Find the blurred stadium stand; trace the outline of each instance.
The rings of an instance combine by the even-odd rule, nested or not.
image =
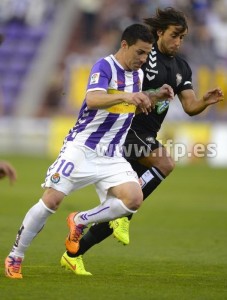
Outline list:
[[[187,0],[183,1],[177,0],[69,0],[5,0],[0,2],[0,33],[5,34],[5,40],[0,48],[0,153],[11,152],[27,153],[31,152],[42,155],[48,153],[56,154],[62,139],[68,129],[65,125],[73,124],[77,112],[83,100],[90,67],[97,58],[114,52],[119,42],[120,33],[125,27],[134,22],[139,22],[153,13],[157,7],[174,6],[184,11],[188,17],[189,27],[189,33],[185,40],[180,54],[187,59],[193,71],[193,84],[196,92],[200,97],[206,90],[219,85],[227,95],[227,46],[226,39],[227,31],[219,29],[227,27],[227,0],[212,1],[208,0]],[[210,107],[200,115],[192,118],[188,117],[183,111],[180,103],[177,99],[171,105],[166,122],[205,123],[209,128],[208,140],[212,135],[211,123],[220,124],[226,131],[227,113],[227,101],[215,106]],[[176,126],[173,126],[174,135],[171,131],[170,136],[180,136],[176,131]],[[15,127],[17,131],[17,139],[15,135]],[[57,128],[61,133],[55,132]]]

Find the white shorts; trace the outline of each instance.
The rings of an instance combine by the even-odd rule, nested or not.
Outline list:
[[[128,182],[137,182],[139,185],[138,176],[124,157],[114,157],[98,156],[97,153],[87,148],[76,145],[68,142],[66,147],[63,147],[57,160],[49,167],[45,181],[42,185],[43,188],[50,187],[62,192],[67,195],[74,191],[95,183],[96,190],[99,196],[101,202],[103,202],[107,199],[107,195],[109,188]]]

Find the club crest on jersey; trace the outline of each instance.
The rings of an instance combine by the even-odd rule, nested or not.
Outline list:
[[[182,81],[182,75],[178,73],[176,75],[176,81],[177,87]]]
[[[157,102],[156,105],[156,110],[158,114],[160,114],[164,112],[164,111],[168,109],[169,105],[169,101],[167,100],[163,100],[165,101]]]
[[[58,183],[60,180],[60,174],[58,173],[56,173],[51,176],[51,181],[54,183]]]
[[[90,80],[90,84],[97,84],[99,81],[100,73],[94,73],[93,75],[92,73]]]

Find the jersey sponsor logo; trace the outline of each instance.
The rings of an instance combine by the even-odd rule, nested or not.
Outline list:
[[[182,75],[178,73],[176,75],[176,81],[177,87],[182,81]]]
[[[156,110],[158,114],[160,114],[164,112],[164,111],[168,109],[169,105],[169,101],[167,100],[163,100],[165,101],[159,102],[156,104]]]
[[[135,113],[136,109],[136,106],[133,104],[131,104],[124,102],[121,103],[113,105],[110,107],[106,108],[107,111],[111,113],[119,114],[124,113]],[[124,91],[120,91],[112,89],[108,89],[107,93],[110,94],[120,94],[125,93]]]
[[[91,75],[90,84],[97,84],[99,81],[100,73],[95,73]]]
[[[117,114],[126,113],[132,113],[134,114],[136,110],[136,106],[134,104],[130,104],[123,102],[122,103],[114,105],[106,109],[108,112]]]
[[[51,181],[56,184],[57,183],[60,181],[60,174],[58,173],[56,173],[51,176]]]

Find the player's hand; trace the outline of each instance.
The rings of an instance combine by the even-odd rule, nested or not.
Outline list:
[[[128,103],[133,104],[140,109],[143,113],[148,114],[151,110],[151,102],[148,96],[148,95],[145,94],[141,92],[136,92],[138,93],[128,93],[127,96],[128,97],[126,101]]]
[[[169,100],[169,101],[173,100],[174,96],[174,92],[172,88],[172,87],[167,84],[165,84],[159,88],[156,92],[156,96],[158,101]]]
[[[209,105],[217,103],[224,100],[224,96],[223,92],[220,88],[217,88],[213,89],[209,91],[204,95],[202,99],[206,105]]]
[[[17,173],[14,167],[9,163],[5,161],[0,161],[0,179],[5,178],[3,177],[8,177],[11,184],[12,184],[16,181],[17,177]]]
[[[172,87],[167,84],[164,84],[161,88],[154,90],[153,89],[145,91],[144,93],[149,96],[151,104],[151,108],[154,109],[157,102],[166,101],[164,100],[169,100],[169,101],[173,99],[174,97],[174,92],[172,88]]]

